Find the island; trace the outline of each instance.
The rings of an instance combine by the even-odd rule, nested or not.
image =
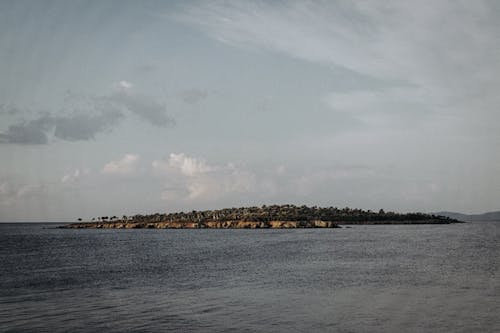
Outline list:
[[[84,222],[80,217],[78,222],[62,226],[62,228],[103,228],[126,229],[144,228],[167,229],[192,229],[215,228],[253,229],[266,228],[280,229],[287,228],[335,228],[341,225],[392,224],[442,224],[459,223],[460,221],[447,217],[438,215],[421,213],[405,213],[385,212],[382,208],[377,212],[359,209],[330,207],[304,206],[288,205],[274,205],[255,207],[228,208],[216,210],[211,210],[143,215],[125,216],[119,218],[115,216],[103,216]]]

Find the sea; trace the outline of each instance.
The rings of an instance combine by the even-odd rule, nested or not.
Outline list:
[[[77,229],[58,229],[56,224],[0,224],[0,332],[500,332],[500,222],[475,222],[449,225],[362,225],[331,229],[229,230],[223,229],[175,230],[139,229],[129,230]]]

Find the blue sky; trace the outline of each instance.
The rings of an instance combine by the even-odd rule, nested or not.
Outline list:
[[[278,203],[344,206],[402,211],[454,210],[471,213],[499,209],[500,181],[499,89],[500,85],[500,6],[495,1],[320,1],[176,2],[154,1],[0,1],[0,221],[70,220],[101,215],[115,215]]]

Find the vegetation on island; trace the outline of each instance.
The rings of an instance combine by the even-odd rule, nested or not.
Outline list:
[[[304,205],[300,206],[286,204],[284,205],[273,205],[257,207],[224,208],[225,209],[169,213],[160,213],[145,215],[138,214],[131,216],[123,216],[120,218],[116,216],[104,216],[92,219],[92,222],[101,223],[121,222],[138,223],[181,222],[193,222],[197,223],[234,221],[255,222],[284,221],[329,221],[339,223],[374,223],[388,221],[395,223],[400,222],[409,223],[423,221],[442,223],[452,223],[457,221],[448,217],[430,214],[418,213],[404,213],[386,212],[382,209],[376,212],[370,210],[354,209],[353,208],[321,207],[314,206],[310,207]]]

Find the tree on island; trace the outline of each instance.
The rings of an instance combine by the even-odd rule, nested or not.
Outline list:
[[[117,221],[137,223],[142,222],[154,223],[170,221],[203,223],[212,221],[217,222],[235,221],[258,222],[281,221],[313,221],[317,220],[337,222],[344,222],[367,223],[379,221],[409,221],[432,220],[450,220],[445,217],[419,213],[406,213],[406,214],[391,212],[387,212],[382,209],[375,211],[352,208],[323,207],[314,206],[310,207],[304,205],[300,206],[286,204],[284,205],[269,205],[234,208],[226,208],[217,210],[213,210],[167,213],[157,213],[149,215],[144,215],[138,214],[127,217],[125,214],[120,221],[117,216],[110,217],[106,216],[98,217],[97,219],[104,222],[111,221]]]

